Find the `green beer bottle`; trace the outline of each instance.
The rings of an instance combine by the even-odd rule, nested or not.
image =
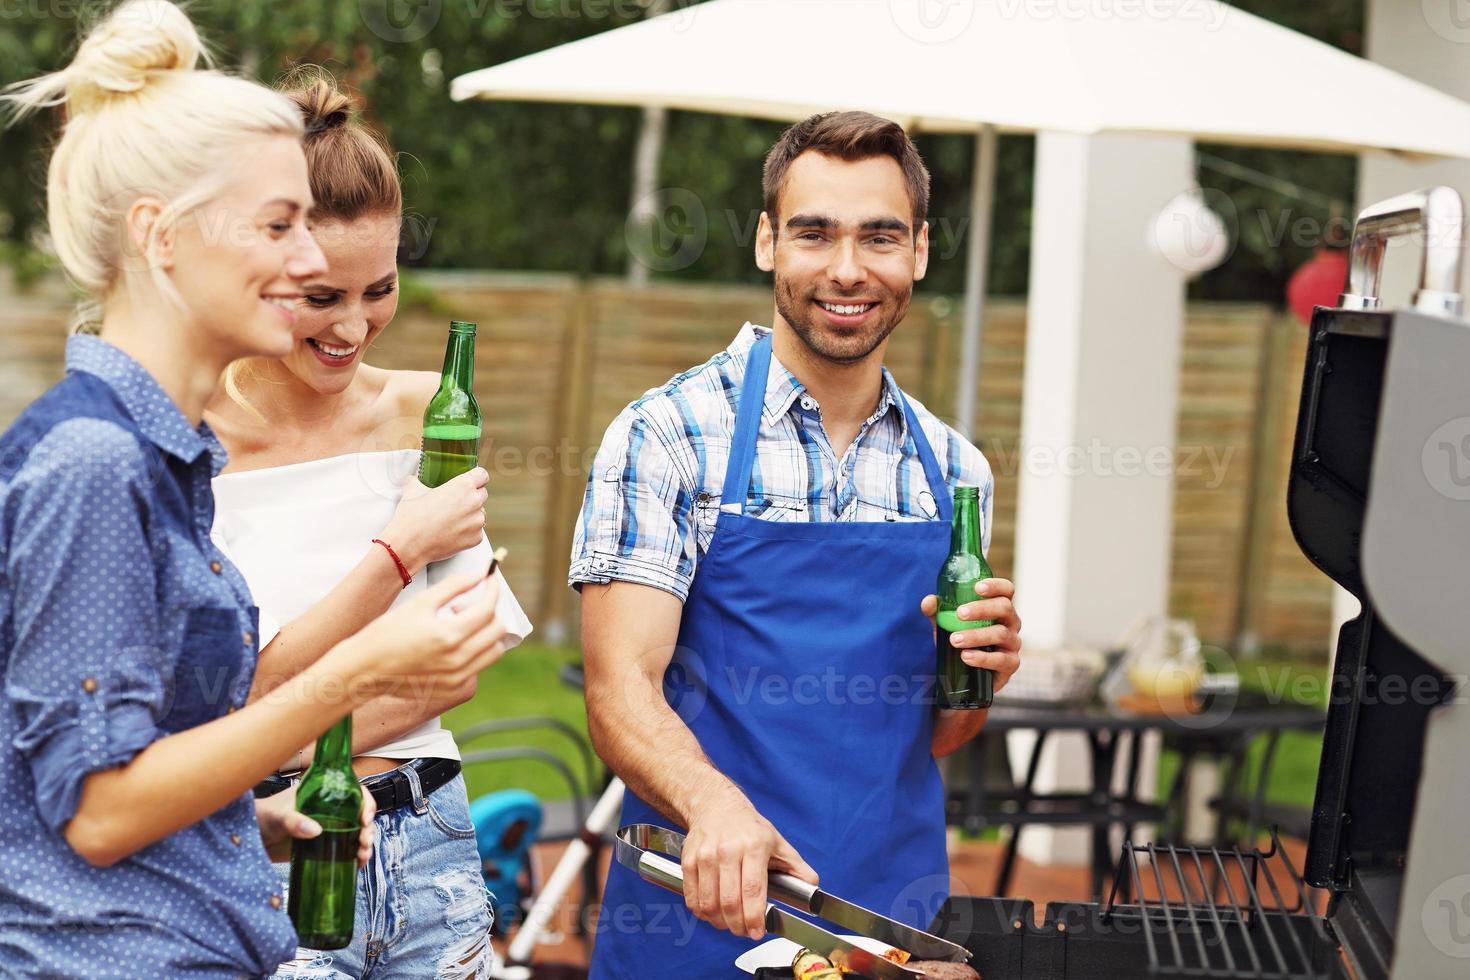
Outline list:
[[[362,791],[351,764],[352,718],[348,715],[318,738],[312,764],[305,773],[296,793],[296,809],[321,824],[322,832],[317,838],[293,841],[289,883],[288,911],[302,946],[322,951],[347,947],[353,936],[358,849],[361,825]]]
[[[936,643],[939,707],[951,709],[986,709],[992,704],[994,677],[993,670],[969,666],[962,658],[962,651],[952,645],[951,635],[957,632],[989,626],[991,621],[967,621],[959,619],[956,611],[960,606],[977,600],[975,584],[993,575],[982,553],[978,488],[959,486],[954,489],[954,509],[950,553],[940,570],[936,590],[938,601]]]
[[[474,356],[476,324],[454,320],[451,324],[439,389],[431,400],[423,418],[423,442],[419,478],[428,487],[436,487],[474,468],[478,463],[482,425],[481,413],[473,392]]]

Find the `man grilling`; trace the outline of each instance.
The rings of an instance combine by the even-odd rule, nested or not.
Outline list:
[[[948,499],[956,484],[980,487],[986,548],[989,544],[994,479],[982,453],[902,392],[883,366],[888,337],[903,320],[927,266],[929,174],[902,127],[863,112],[816,115],[785,132],[767,158],[755,260],[775,280],[773,329],[746,324],[727,349],[629,405],[609,427],[594,463],[575,537],[570,580],[581,592],[588,722],[597,751],[630,788],[621,821],[687,828],[683,901],[614,863],[605,892],[592,967],[593,978],[739,977],[733,960],[763,936],[767,873],[785,870],[851,900],[920,927],[928,926],[947,875],[943,789],[935,758],[955,751],[979,731],[986,713],[935,710],[932,586],[949,546]],[[959,616],[995,624],[955,634],[968,662],[994,670],[997,690],[1019,666],[1020,628],[1009,580],[990,579]]]

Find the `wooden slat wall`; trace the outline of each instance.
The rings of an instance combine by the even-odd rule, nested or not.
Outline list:
[[[1232,635],[1236,627],[1238,588],[1246,553],[1249,505],[1255,473],[1252,450],[1262,374],[1262,346],[1270,315],[1259,308],[1210,305],[1192,307],[1186,324],[1180,380],[1181,397],[1178,423],[1170,602],[1174,614],[1195,620],[1200,634],[1217,642]]]
[[[619,281],[491,273],[419,274],[407,304],[369,357],[382,367],[437,369],[449,317],[475,319],[480,325],[476,383],[487,424],[482,460],[492,473],[489,533],[514,553],[507,568],[520,598],[540,623],[561,622],[565,638],[575,618],[575,599],[563,584],[572,531],[590,461],[608,422],[626,403],[725,346],[746,320],[768,324],[772,314],[769,290],[742,286],[661,284],[635,292]],[[1306,651],[1324,650],[1330,614],[1330,583],[1306,562],[1292,540],[1284,515],[1284,474],[1290,451],[1306,332],[1259,306],[1206,304],[1190,306],[1183,347],[1170,606],[1176,615],[1194,618],[1205,641],[1229,647],[1244,628],[1266,643]],[[991,562],[1002,574],[1013,566],[1026,306],[1017,300],[994,300],[986,313],[978,443],[990,459],[998,482]],[[52,282],[22,294],[0,279],[0,423],[6,424],[59,374],[68,305],[64,290]],[[947,419],[954,403],[960,305],[950,297],[919,297],[891,343],[888,364],[905,390]],[[1253,531],[1263,536],[1253,568],[1248,541]],[[1244,582],[1250,582],[1257,601],[1247,610]],[[1272,451],[1256,452],[1262,438]]]

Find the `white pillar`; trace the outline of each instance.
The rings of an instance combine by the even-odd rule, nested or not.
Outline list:
[[[1186,138],[1042,133],[1037,143],[1015,570],[1020,610],[1026,624],[1026,643],[1035,650],[1073,642],[1103,647],[1117,643],[1137,619],[1167,611],[1175,437],[1185,292],[1183,275],[1152,250],[1149,236],[1156,214],[1193,180],[1192,143]],[[1039,790],[1076,790],[1089,786],[1085,744],[1079,734],[1051,738],[1036,785]],[[1085,861],[1089,837],[1084,830],[1027,830],[1021,852],[1036,861]]]
[[[1465,17],[1458,0],[1419,4],[1392,0],[1369,0],[1366,22],[1366,55],[1369,59],[1463,100],[1470,100],[1470,18]],[[1439,184],[1454,187],[1470,202],[1470,160],[1409,161],[1381,153],[1365,153],[1359,161],[1358,208],[1396,195]],[[1405,305],[1416,287],[1422,247],[1410,237],[1395,240],[1387,255],[1381,291],[1385,309]],[[1334,586],[1333,622],[1328,651],[1335,654],[1337,633],[1342,623],[1358,615],[1359,603],[1346,591]],[[1470,294],[1470,264],[1461,290]]]
[[[1366,56],[1373,61],[1464,100],[1470,100],[1470,17],[1465,4],[1459,0],[1439,0],[1423,3],[1400,0],[1369,0],[1366,22]],[[1360,208],[1388,197],[1434,185],[1449,185],[1470,200],[1470,160],[1412,162],[1381,153],[1364,153],[1360,162],[1358,189]],[[1404,305],[1415,287],[1422,247],[1410,237],[1396,240],[1387,257],[1382,290],[1385,308]],[[1462,289],[1470,286],[1470,267]]]
[[[1331,627],[1328,639],[1328,668],[1329,672],[1335,669],[1335,658],[1339,633],[1345,624],[1358,616],[1362,609],[1360,601],[1347,590],[1335,584],[1332,586]]]

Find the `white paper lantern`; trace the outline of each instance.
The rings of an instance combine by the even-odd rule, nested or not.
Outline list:
[[[1166,261],[1192,279],[1219,266],[1229,257],[1232,243],[1225,222],[1217,212],[1208,205],[1200,189],[1191,189],[1178,194],[1159,213],[1149,231],[1150,244]]]

